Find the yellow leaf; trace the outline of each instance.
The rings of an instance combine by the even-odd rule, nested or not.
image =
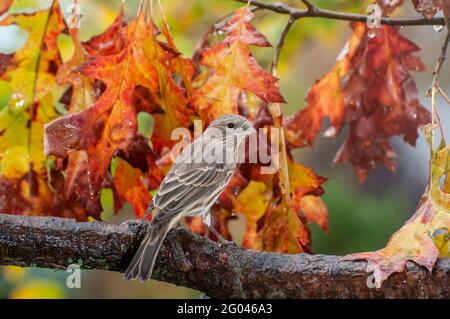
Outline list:
[[[30,282],[13,290],[8,298],[13,299],[61,299],[65,297],[65,293],[61,286],[53,282],[46,281],[40,280],[34,280]]]

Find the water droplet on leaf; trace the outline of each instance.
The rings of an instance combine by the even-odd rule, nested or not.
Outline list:
[[[15,113],[19,113],[20,112],[24,109],[25,103],[25,98],[23,94],[19,92],[16,92],[12,94],[10,102],[10,106],[11,110]]]
[[[433,25],[433,29],[437,32],[439,32],[443,30],[444,26],[442,25]]]
[[[333,127],[328,128],[324,133],[324,137],[334,137],[336,134],[336,128],[332,126]]]
[[[376,36],[377,32],[377,30],[375,29],[371,29],[367,32],[367,36],[370,38],[374,38]]]

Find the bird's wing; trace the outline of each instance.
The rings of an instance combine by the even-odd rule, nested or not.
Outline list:
[[[194,163],[184,162],[187,152],[191,151],[193,147],[188,147],[179,156],[166,176],[154,197],[152,204],[158,208],[158,212],[153,218],[152,223],[159,223],[171,219],[181,212],[187,214],[207,209],[217,198],[224,189],[230,178],[234,169],[234,165],[215,163]]]

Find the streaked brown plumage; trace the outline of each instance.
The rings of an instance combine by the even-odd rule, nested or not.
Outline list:
[[[125,279],[134,279],[139,278],[144,281],[150,280],[156,258],[162,243],[169,230],[177,224],[185,216],[202,216],[205,224],[219,237],[218,233],[211,225],[210,212],[211,208],[225,188],[233,174],[238,162],[239,146],[246,136],[256,131],[246,118],[238,115],[225,115],[212,122],[201,137],[197,138],[180,153],[156,193],[147,211],[147,215],[153,212],[153,217],[150,224],[150,228],[124,275]],[[220,158],[221,151],[225,157],[221,163]],[[203,156],[207,153],[214,156]]]

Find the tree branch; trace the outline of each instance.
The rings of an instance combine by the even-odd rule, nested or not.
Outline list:
[[[209,296],[217,298],[395,298],[450,298],[450,259],[440,260],[432,274],[412,263],[408,263],[406,272],[395,274],[386,281],[381,289],[369,289],[366,284],[367,278],[365,262],[342,262],[335,256],[301,254],[289,255],[243,250],[233,245],[221,245],[178,228],[169,233],[158,256],[153,278],[203,291]],[[81,223],[74,220],[50,217],[28,217],[0,214],[0,264],[65,269],[70,263],[79,263],[84,269],[100,269],[123,272],[127,266],[144,235],[149,224],[138,221],[130,221],[117,225],[98,222]]]
[[[316,7],[308,0],[301,0],[302,3],[307,7],[308,11],[315,11],[316,9]]]
[[[251,5],[262,9],[272,11],[277,13],[290,15],[293,19],[306,18],[325,18],[329,19],[362,22],[367,22],[367,15],[338,12],[319,8],[313,5],[309,2],[310,6],[306,10],[293,7],[283,3],[266,3],[262,1],[252,0]],[[409,26],[432,25],[446,25],[443,17],[435,17],[431,19],[426,19],[425,17],[403,18],[393,18],[381,17],[381,24],[396,26]],[[248,0],[232,0],[239,2],[248,3]],[[306,5],[305,1],[302,2]]]

